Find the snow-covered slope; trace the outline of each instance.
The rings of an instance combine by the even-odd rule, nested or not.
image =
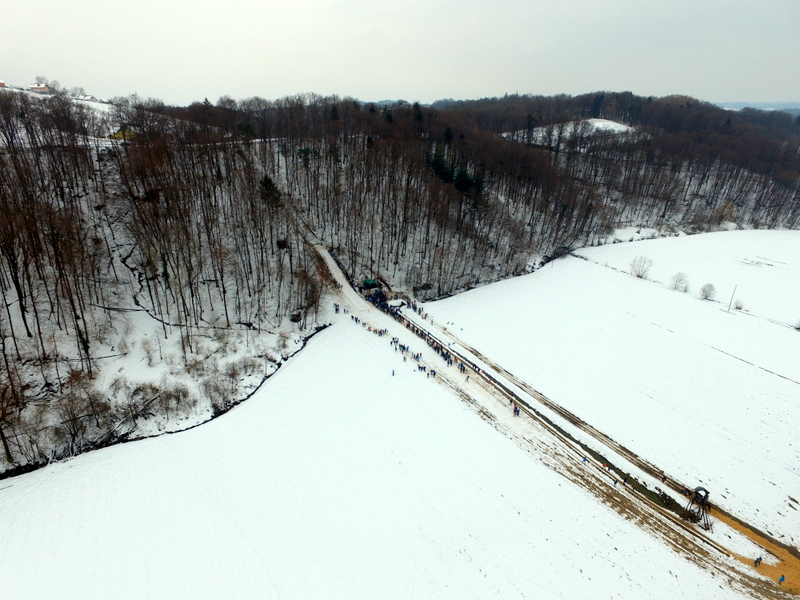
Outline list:
[[[592,118],[555,124],[545,127],[538,127],[531,130],[530,140],[526,130],[521,130],[503,133],[503,137],[517,141],[524,141],[528,143],[539,144],[551,143],[556,139],[564,142],[577,134],[584,135],[589,135],[597,133],[622,134],[632,133],[636,130],[627,124],[609,120]]]
[[[605,119],[600,119],[595,118],[591,119],[587,119],[586,123],[591,127],[592,131],[605,131],[613,133],[627,133],[633,130],[633,128],[623,123],[618,122]]]
[[[788,325],[800,315],[800,232],[741,231],[637,242],[580,250],[586,260],[570,257],[551,263],[534,274],[482,288],[425,307],[438,322],[444,322],[464,340],[555,401],[686,485],[708,487],[712,501],[791,545],[800,546],[800,448],[796,429],[800,419],[800,334]],[[647,256],[654,262],[649,276],[658,281],[638,279],[627,273],[632,257]],[[690,293],[673,292],[668,285],[672,274],[685,271],[691,284]],[[700,301],[695,292],[708,281],[717,287],[719,302]],[[735,286],[745,310],[727,309]]]
[[[794,326],[800,322],[800,233],[793,231],[754,230],[722,232],[643,241],[638,243],[603,246],[579,250],[576,254],[594,262],[629,273],[631,260],[640,256],[648,258],[653,262],[647,278],[671,288],[675,273],[683,273],[687,276],[688,293],[696,297],[704,284],[711,283],[716,289],[716,300],[728,307],[735,308],[739,302],[741,310],[756,317]]]
[[[544,457],[500,432],[511,427],[530,437],[525,420],[512,418],[506,406],[493,428],[446,386],[427,376],[389,346],[390,335],[397,334],[418,353],[426,349],[400,327],[381,338],[341,314],[341,321],[317,336],[251,399],[213,422],[186,432],[109,448],[0,483],[0,542],[4,600],[39,598],[248,598],[590,598],[740,597],[721,583],[719,573],[701,569],[545,465]]]

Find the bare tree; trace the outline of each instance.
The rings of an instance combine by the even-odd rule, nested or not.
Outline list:
[[[708,283],[703,285],[700,291],[700,298],[706,300],[713,300],[716,294],[716,287],[712,284]]]
[[[633,259],[630,264],[631,270],[631,274],[638,278],[647,279],[649,271],[653,264],[652,260],[644,256],[640,256]]]
[[[678,272],[673,275],[671,279],[670,285],[673,290],[681,292],[688,292],[689,288],[689,282],[688,278],[686,274],[682,272]]]

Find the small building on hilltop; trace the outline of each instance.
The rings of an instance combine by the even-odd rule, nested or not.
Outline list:
[[[42,94],[47,94],[51,93],[51,89],[49,88],[48,84],[44,83],[36,83],[29,86],[29,91]]]
[[[6,83],[2,80],[0,80],[0,88],[4,88],[6,87]]]

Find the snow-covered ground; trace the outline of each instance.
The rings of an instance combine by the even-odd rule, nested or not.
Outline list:
[[[708,487],[712,501],[790,545],[800,546],[800,449],[796,428],[800,420],[800,333],[790,326],[800,318],[800,232],[764,231],[736,231],[617,244],[577,251],[586,260],[570,257],[551,263],[533,274],[478,289],[425,307],[433,317],[482,353],[575,414],[686,485]],[[648,281],[629,275],[631,260],[640,255],[653,259]],[[670,290],[671,275],[684,271],[691,283],[688,294]],[[717,302],[701,301],[696,294],[703,283],[713,283],[717,290]],[[727,311],[734,285],[744,309]]]
[[[697,296],[703,284],[710,283],[716,288],[716,301],[735,309],[738,301],[744,313],[794,326],[800,322],[800,234],[796,231],[751,230],[747,231],[722,232],[645,241],[631,244],[611,245],[579,250],[577,254],[597,263],[629,273],[631,260],[641,255],[653,261],[648,278],[668,287],[672,287],[672,278],[677,272],[687,275],[689,295]]]
[[[542,144],[552,142],[556,139],[564,141],[579,133],[583,135],[598,133],[627,134],[635,131],[635,129],[626,124],[610,120],[593,118],[567,122],[544,127],[534,128],[531,132],[531,140],[527,139],[527,130],[521,130],[503,133],[502,136],[508,139],[536,144]]]
[[[591,127],[593,131],[607,131],[613,133],[626,133],[632,131],[633,128],[625,124],[618,122],[605,119],[587,119],[586,123]]]
[[[74,98],[73,101],[78,104],[86,106],[102,114],[111,113],[114,109],[114,105],[107,102],[95,99],[96,100],[88,100],[80,98]]]
[[[728,585],[732,558],[687,556],[658,536],[599,500],[605,494],[627,494],[598,479],[593,493],[563,474],[584,467],[576,457],[563,454],[532,420],[512,417],[505,400],[492,396],[476,376],[470,383],[414,336],[345,287],[341,303],[372,326],[390,329],[382,338],[342,313],[244,403],[215,420],[187,431],[108,448],[0,482],[0,516],[3,598],[91,598],[110,593],[122,598],[422,598],[745,597],[745,582]],[[774,516],[774,509],[797,485],[793,382],[762,369],[798,380],[790,359],[780,363],[781,352],[728,356],[766,342],[798,357],[794,329],[665,288],[583,259],[567,258],[524,278],[493,285],[429,306],[431,313],[492,358],[675,476],[710,487],[713,499],[780,537],[797,523]],[[395,335],[441,374],[429,378],[389,343]],[[764,406],[755,411],[744,397],[760,384]],[[732,540],[735,552],[753,551],[739,540]]]
[[[545,465],[540,455],[530,452],[486,422],[437,379],[428,378],[391,348],[388,336],[379,337],[343,316],[339,323],[319,334],[249,401],[206,425],[178,434],[112,447],[0,483],[0,547],[3,558],[3,598],[95,598],[111,593],[118,598],[579,598],[584,597],[663,598],[667,589],[682,597],[729,598],[741,596],[721,583],[720,573],[701,569]],[[526,427],[508,415],[509,426]],[[412,347],[421,344],[405,333]]]

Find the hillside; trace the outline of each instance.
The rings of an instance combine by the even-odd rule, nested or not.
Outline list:
[[[0,517],[5,573],[3,598],[87,598],[112,593],[119,598],[402,598],[541,598],[611,597],[636,599],[693,596],[721,600],[747,597],[762,585],[752,568],[733,576],[735,562],[691,546],[676,548],[604,504],[565,475],[580,464],[551,443],[534,422],[512,417],[508,405],[487,394],[479,384],[465,383],[454,367],[447,368],[424,344],[392,320],[340,299],[352,312],[334,316],[335,325],[312,338],[307,348],[270,379],[250,400],[208,424],[186,432],[100,450],[3,483],[0,487]],[[396,335],[440,374],[429,378],[388,342]],[[350,318],[355,316],[389,332],[381,338]],[[610,483],[597,484],[604,494],[615,495]]]
[[[381,106],[346,98],[305,95],[276,100],[223,98],[175,108],[140,96],[115,99],[101,111],[59,94],[47,97],[0,91],[0,279],[6,311],[0,312],[0,412],[1,472],[12,473],[105,445],[192,426],[222,413],[248,396],[328,318],[330,284],[313,241],[332,249],[355,282],[368,278],[426,301],[525,273],[576,247],[609,241],[620,226],[651,227],[657,232],[702,231],[733,227],[796,227],[800,219],[798,196],[798,123],[771,115],[742,111],[725,119],[720,109],[686,98],[638,98],[628,94],[597,94],[584,97],[519,97],[458,104],[444,110],[402,102]],[[499,132],[535,130],[542,144],[520,143],[502,138]],[[612,122],[632,128],[625,135],[586,123]]]
[[[424,307],[433,319],[486,356],[672,478],[690,488],[700,484],[711,491],[714,504],[731,511],[790,546],[800,548],[800,506],[795,492],[800,482],[800,451],[796,442],[796,423],[800,421],[800,372],[795,358],[800,355],[800,336],[795,329],[800,275],[799,232],[746,231],[685,236],[582,249],[527,276],[481,288]],[[641,255],[654,261],[647,280],[629,274],[631,260]],[[701,284],[713,281],[718,291],[716,301],[702,300],[697,295]],[[671,275],[681,271],[687,274],[689,293],[672,290]],[[734,288],[743,308],[727,310]]]

